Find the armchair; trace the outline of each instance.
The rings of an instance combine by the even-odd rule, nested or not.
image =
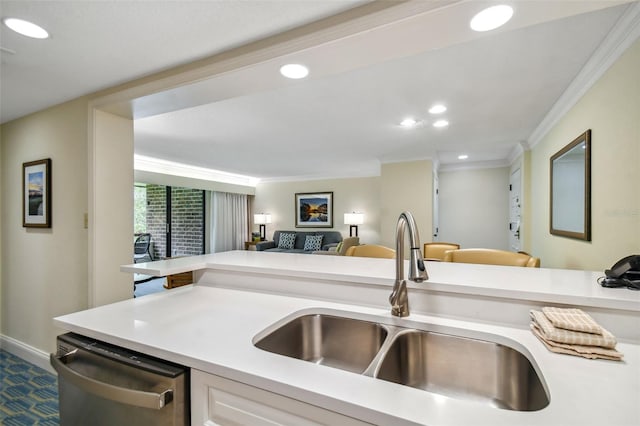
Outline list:
[[[380,258],[387,258],[391,259],[395,258],[396,254],[395,250],[384,246],[378,245],[360,245],[358,246],[353,246],[347,250],[345,256],[365,257]]]
[[[334,247],[330,247],[328,250],[314,251],[313,254],[326,255],[339,255],[344,256],[349,248],[355,246],[359,246],[359,237],[348,237],[343,239],[343,241]]]
[[[540,267],[540,259],[524,253],[519,253],[501,250],[489,249],[460,249],[458,250],[450,250],[445,253],[444,262],[453,262],[479,264],[500,265],[509,266],[532,267]]]
[[[455,243],[437,242],[432,242],[428,243],[424,243],[423,255],[426,260],[440,261],[444,260],[445,252],[451,250],[460,249],[460,245]]]

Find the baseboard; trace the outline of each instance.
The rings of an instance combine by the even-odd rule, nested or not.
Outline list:
[[[0,334],[0,348],[37,366],[54,374],[57,374],[51,366],[49,362],[49,354],[8,336]]]

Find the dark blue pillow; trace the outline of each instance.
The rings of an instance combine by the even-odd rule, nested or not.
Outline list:
[[[321,250],[322,246],[323,235],[318,235],[312,236],[308,235],[305,240],[304,249],[306,251],[316,251]]]
[[[283,249],[294,249],[296,234],[294,233],[281,233],[279,238],[278,247],[278,248]]]

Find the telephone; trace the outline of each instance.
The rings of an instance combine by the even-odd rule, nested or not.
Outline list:
[[[627,287],[636,290],[640,290],[640,255],[631,255],[623,258],[614,264],[611,268],[604,271],[606,277],[602,277],[597,281],[604,287],[614,288],[619,287]]]

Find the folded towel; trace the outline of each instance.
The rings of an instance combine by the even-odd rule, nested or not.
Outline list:
[[[596,334],[573,331],[555,327],[549,320],[543,312],[531,310],[530,315],[534,326],[538,329],[545,340],[564,344],[590,346],[598,346],[611,349],[615,347],[617,342],[615,337],[608,331],[600,326],[602,334]]]
[[[546,347],[552,352],[578,356],[590,359],[603,359],[615,361],[621,361],[624,355],[615,349],[610,349],[593,346],[569,345],[550,341],[544,338],[535,324],[531,324],[531,328],[533,332]]]
[[[583,311],[579,309],[571,308],[543,307],[542,311],[548,319],[555,327],[575,331],[602,335],[602,328],[593,318]]]

